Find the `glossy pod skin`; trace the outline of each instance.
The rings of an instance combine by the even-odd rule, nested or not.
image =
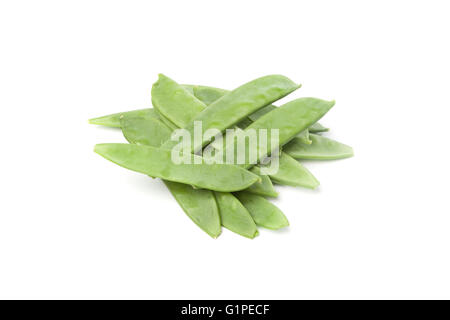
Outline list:
[[[266,228],[276,230],[289,226],[288,220],[281,210],[279,209],[269,201],[263,197],[246,192],[239,192],[234,194],[248,211],[257,225]]]
[[[203,159],[194,155],[190,155],[191,159],[191,164],[173,164],[171,157],[171,150],[140,145],[111,143],[109,144],[96,144],[94,151],[109,160],[125,168],[152,176],[161,178],[166,180],[188,184],[196,187],[225,192],[237,191],[245,189],[259,180],[258,176],[237,166],[225,164],[218,164],[210,165],[202,163]],[[193,164],[199,162],[203,164]]]
[[[184,127],[191,135],[192,140],[191,145],[191,151],[197,151],[212,140],[203,138],[200,143],[194,140],[194,121],[201,121],[203,130],[216,129],[222,132],[226,129],[231,127],[250,114],[259,109],[285,96],[300,87],[289,79],[280,75],[270,75],[253,80],[226,94],[214,102],[195,117],[191,123]],[[165,147],[172,147],[178,143],[171,141]]]
[[[89,119],[89,123],[91,124],[120,128],[120,122],[121,118],[128,117],[137,117],[146,119],[151,118],[158,119],[158,115],[156,114],[155,110],[151,108],[142,109],[124,112],[116,113],[108,115],[95,118]]]
[[[218,208],[213,193],[209,190],[194,189],[190,186],[185,184],[163,180],[171,193],[190,219],[213,238],[217,238],[221,232],[221,223]]]
[[[221,221],[218,208],[213,191],[202,189],[195,189],[188,185],[180,183],[163,180],[164,183],[188,217],[204,231],[214,238],[218,237],[221,232]],[[170,138],[172,130],[159,120],[153,119],[147,119],[132,117],[122,117],[120,121],[123,134],[130,143],[159,147],[165,141]]]
[[[354,156],[353,150],[350,146],[346,145],[334,140],[315,134],[311,134],[310,137],[312,141],[312,145],[307,145],[295,140],[291,141],[284,147],[284,151],[293,157],[297,159],[324,160],[333,160],[346,158]]]

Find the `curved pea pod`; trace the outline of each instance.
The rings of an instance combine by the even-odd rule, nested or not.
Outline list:
[[[310,137],[312,141],[312,145],[306,145],[295,139],[288,143],[282,150],[287,153],[294,158],[299,159],[324,160],[333,160],[346,158],[354,156],[353,150],[350,146],[346,145],[334,140],[315,134],[311,134]]]
[[[252,130],[266,129],[269,133],[271,129],[278,129],[279,146],[282,146],[293,138],[299,133],[307,128],[321,118],[334,105],[335,101],[329,101],[313,98],[300,98],[287,103],[273,110],[261,117],[244,130],[244,135],[251,135]],[[272,152],[268,147],[260,144],[256,142],[256,152],[259,161],[264,158]],[[246,169],[254,165],[246,159],[247,163],[240,165]],[[231,147],[228,144],[226,148]]]
[[[218,191],[227,192],[243,190],[259,180],[258,176],[237,166],[226,164],[217,164],[211,165],[203,163],[203,158],[193,155],[189,155],[191,163],[189,164],[184,163],[174,164],[171,158],[171,150],[140,145],[109,143],[111,144],[96,144],[94,151],[109,160],[121,166],[131,170],[146,174],[153,177],[158,177],[166,180],[188,184],[198,188],[203,188]]]
[[[330,129],[326,127],[317,122],[318,123],[316,123],[309,127],[309,132],[312,133],[318,133],[330,131],[328,130]]]
[[[185,184],[168,181],[163,181],[171,193],[190,219],[213,238],[217,238],[221,232],[221,221],[217,205],[212,191],[208,190],[198,190],[194,189],[190,186]]]
[[[236,233],[245,237],[253,239],[255,237],[259,234],[255,223],[252,217],[247,210],[239,201],[239,200],[230,193],[214,192],[219,210],[222,225],[226,228]]]
[[[186,89],[168,77],[162,74],[159,74],[158,80],[153,84],[151,93],[152,95],[152,104],[158,111],[160,113],[174,124],[179,127],[183,128],[199,113],[206,108],[205,104],[197,99]],[[173,117],[174,114],[179,115],[183,115],[183,117]]]
[[[146,119],[142,118],[130,117],[125,117],[120,120],[122,132],[125,137],[130,144],[144,145],[158,147],[164,142],[169,139],[172,131],[163,123],[159,120],[151,118]]]
[[[210,142],[212,138],[204,136],[198,142],[194,137],[194,130],[195,122],[201,122],[203,131],[211,129],[215,129],[223,131],[237,123],[248,115],[261,108],[285,96],[300,87],[289,79],[280,75],[271,75],[262,77],[249,82],[226,94],[198,114],[188,126],[184,127],[191,134],[191,151],[197,151],[206,144]],[[176,143],[170,141],[166,147],[174,146]]]
[[[249,187],[246,191],[255,194],[268,197],[277,197],[278,195],[273,186],[271,179],[269,176],[265,175],[261,175],[260,172],[259,168],[256,166],[252,168],[249,170],[253,173],[258,175],[261,179],[261,180],[255,183]]]
[[[278,208],[269,201],[263,197],[246,192],[239,192],[234,194],[248,211],[257,225],[268,229],[277,230],[289,226],[289,223],[287,219],[280,209]]]
[[[183,85],[186,89],[195,95],[196,97],[207,105],[212,103],[230,91],[214,87],[197,85]],[[268,105],[264,107],[247,116],[250,121],[255,121],[262,116],[276,108],[276,106],[272,105]],[[325,132],[330,130],[325,127],[319,123],[315,123],[309,127],[309,132],[314,133]]]
[[[89,123],[99,125],[110,127],[115,127],[120,128],[120,119],[126,117],[130,117],[151,118],[158,119],[158,115],[156,114],[155,110],[151,108],[146,108],[148,109],[143,109],[135,110],[124,112],[116,113],[108,115],[95,118],[89,119]]]
[[[279,158],[279,167],[277,172],[270,175],[270,179],[274,182],[282,185],[297,186],[313,189],[319,186],[319,181],[315,178],[311,172],[300,163],[296,160],[287,154],[282,152]],[[261,168],[264,168],[264,165],[252,167],[256,173],[260,173]]]
[[[178,128],[178,126],[176,125],[163,115],[156,110],[156,112],[158,116],[161,121],[162,122],[169,128],[173,131],[174,130]]]

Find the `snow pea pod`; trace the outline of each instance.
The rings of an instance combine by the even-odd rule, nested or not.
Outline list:
[[[187,91],[195,91],[195,88],[189,86],[185,91],[179,90],[180,85],[173,80],[166,77],[161,76],[162,82],[154,87],[157,92],[154,94],[159,94],[158,103],[158,112],[161,112],[160,117],[162,121],[164,118],[163,114],[167,115],[177,123],[183,125],[187,125],[192,122],[192,119],[199,113],[198,110],[206,108],[206,105]],[[277,195],[269,178],[261,175],[261,182],[254,183],[247,191],[270,197],[276,197]],[[172,107],[178,103],[182,103],[181,98],[186,97],[186,103],[184,103],[182,108]],[[215,94],[214,99],[219,95]]]
[[[196,97],[207,105],[211,104],[213,102],[221,97],[230,91],[214,87],[197,85],[183,85],[186,89],[193,93]],[[249,115],[247,118],[252,121],[256,121],[260,117],[276,108],[276,106],[272,105],[268,105],[264,107]],[[330,130],[319,123],[315,123],[308,128],[309,132],[316,133]],[[245,126],[241,128],[245,128]]]
[[[158,115],[156,114],[155,110],[151,108],[146,108],[148,109],[143,109],[135,110],[124,112],[116,113],[100,117],[89,119],[89,123],[99,125],[110,127],[115,127],[120,128],[120,119],[124,117],[130,117],[151,118],[158,119]]]
[[[157,81],[153,84],[151,93],[152,95],[152,103],[155,108],[161,114],[177,126],[183,128],[190,122],[187,123],[180,118],[171,116],[174,114],[184,114],[185,118],[192,119],[198,114],[206,108],[206,105],[194,97],[190,92],[168,77],[160,73]],[[166,98],[170,95],[170,99]]]
[[[257,225],[266,228],[274,230],[280,229],[289,226],[289,222],[283,212],[269,201],[263,197],[246,192],[236,192],[235,195],[243,205],[249,212]]]
[[[332,108],[335,102],[312,98],[300,98],[287,103],[275,109],[261,117],[244,130],[244,134],[252,130],[268,129],[268,131],[272,129],[278,129],[279,145],[282,146],[289,141],[299,133],[317,121],[327,112]],[[256,145],[259,160],[270,154],[270,150],[264,150],[265,146],[260,146],[258,142]],[[248,163],[240,164],[243,168],[250,168],[254,164],[247,162]]]
[[[309,127],[309,132],[312,133],[318,133],[325,132],[329,131],[329,128],[325,127],[319,123],[316,123]]]
[[[188,185],[180,183],[163,180],[166,186],[189,218],[203,230],[215,239],[221,232],[221,221],[215,197],[213,191],[202,189],[195,189]],[[132,117],[124,117],[120,120],[123,134],[130,143],[159,147],[165,141],[170,138],[172,130],[159,120],[155,119],[147,119]]]
[[[296,140],[291,141],[285,146],[283,150],[294,158],[299,159],[324,160],[331,160],[347,158],[353,156],[353,150],[350,146],[346,145],[334,140],[315,134],[311,134],[310,137],[312,141],[312,145],[307,145],[300,142]]]
[[[261,179],[260,181],[255,183],[249,187],[246,191],[255,194],[268,197],[277,197],[278,193],[276,192],[270,179],[269,176],[261,174],[260,168],[256,166],[252,168],[249,170],[253,173],[258,175]]]
[[[221,232],[221,223],[218,208],[213,194],[210,190],[194,189],[190,186],[185,184],[163,180],[163,181],[171,193],[190,219],[213,238],[217,238]]]
[[[279,159],[279,169],[277,173],[270,175],[270,179],[280,184],[295,186],[300,186],[308,188],[316,188],[319,184],[318,180],[312,175],[313,174],[297,161],[285,153],[282,152]],[[201,100],[207,105],[213,102],[225,94],[227,91],[222,89],[204,86],[182,85],[193,91],[197,98]],[[265,188],[262,190],[258,190],[260,184],[256,183],[247,190],[258,195],[275,197],[278,196],[270,182],[263,178],[262,183]],[[277,108],[272,105],[268,105],[252,114],[261,113],[258,115],[253,117],[252,119],[256,120],[270,111],[271,111]],[[308,130],[303,130],[296,138],[301,139],[301,141],[309,144],[310,143]],[[250,170],[254,173],[259,173],[261,177],[267,178],[267,176],[261,174],[260,166],[255,166]],[[265,110],[264,114],[259,112]],[[273,194],[270,190],[273,190]]]
[[[151,118],[146,119],[138,117],[123,117],[120,121],[121,128],[124,135],[128,142],[139,145],[144,145],[158,147],[170,137],[172,130],[159,120]]]
[[[249,82],[226,94],[214,102],[207,108],[198,114],[189,125],[183,127],[191,134],[191,151],[197,151],[206,144],[210,142],[212,138],[204,137],[198,141],[194,138],[194,125],[195,121],[201,121],[203,131],[210,129],[216,129],[223,131],[237,123],[248,115],[261,108],[285,96],[300,87],[289,79],[280,75],[271,75],[262,77]],[[175,146],[178,142],[170,141],[164,146],[170,148]],[[157,89],[161,87],[159,84],[152,93],[158,94]],[[181,95],[183,92],[176,91]],[[186,90],[184,91],[192,97]],[[164,91],[161,95],[165,95]]]
[[[237,166],[225,164],[218,164],[210,165],[203,163],[203,158],[193,155],[189,155],[191,164],[182,163],[178,164],[174,164],[171,158],[171,150],[140,145],[111,143],[109,144],[96,144],[94,151],[109,160],[125,168],[152,176],[161,178],[166,180],[188,184],[196,187],[225,192],[237,191],[245,189],[260,179],[258,176]]]
[[[255,237],[259,234],[255,223],[252,217],[248,211],[239,201],[239,200],[230,193],[214,192],[219,210],[221,219],[221,222],[224,227],[236,233],[251,239]]]
[[[319,185],[319,181],[313,176],[311,172],[295,159],[283,152],[279,157],[279,168],[277,172],[270,175],[270,179],[274,182],[282,185],[299,186],[308,188],[313,189]],[[261,168],[265,167],[263,165],[252,167],[252,172],[260,173]]]

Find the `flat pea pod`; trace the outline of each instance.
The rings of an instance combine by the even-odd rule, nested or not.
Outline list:
[[[309,132],[312,133],[318,133],[330,131],[328,130],[330,129],[326,127],[317,122],[318,123],[316,123],[309,127]]]
[[[244,130],[245,135],[246,134],[253,130],[267,129],[268,131],[272,129],[278,129],[279,146],[282,146],[293,138],[299,133],[307,128],[312,124],[316,122],[332,108],[335,102],[312,98],[300,98],[287,103],[275,109],[261,117]],[[264,150],[265,146],[259,146],[259,140],[256,145],[259,161],[270,153],[270,149]],[[248,162],[238,166],[249,168],[254,165]]]
[[[261,108],[285,96],[300,87],[296,84],[286,77],[279,75],[271,75],[262,77],[249,82],[226,94],[214,102],[196,116],[190,124],[184,127],[191,135],[191,151],[197,151],[206,144],[210,142],[212,138],[204,136],[200,139],[194,139],[194,128],[196,120],[201,122],[203,131],[211,129],[215,129],[223,131],[237,123],[248,115]],[[172,147],[178,143],[169,140],[167,147]]]
[[[312,141],[312,145],[307,145],[300,142],[295,139],[287,144],[283,149],[287,153],[294,158],[299,159],[322,160],[333,160],[346,158],[354,156],[353,150],[350,146],[346,145],[334,140],[315,134],[311,134],[310,137]]]
[[[158,147],[170,137],[172,131],[163,123],[159,120],[151,118],[129,117],[123,117],[120,122],[122,132],[129,143],[130,142],[132,144],[143,145]]]
[[[190,185],[163,180],[171,193],[190,219],[213,238],[217,238],[221,232],[221,223],[217,205],[212,191],[208,190],[193,189]]]
[[[207,105],[212,103],[221,97],[229,91],[222,89],[214,87],[197,85],[183,85],[186,89],[193,93],[196,97]],[[276,108],[276,106],[272,105],[268,105],[264,107],[249,115],[247,118],[252,121],[256,121],[260,117]],[[315,123],[309,127],[308,130],[313,133],[324,132],[330,130],[319,123]],[[241,128],[245,128],[245,126]]]
[[[252,168],[251,167],[250,171],[255,174],[260,175],[258,176],[262,179],[249,187],[246,191],[255,194],[268,197],[278,197],[278,194],[274,188],[269,176],[261,174],[259,167],[256,166]]]
[[[152,86],[152,103],[155,108],[161,114],[178,127],[182,128],[189,124],[185,119],[193,119],[198,114],[206,108],[206,105],[197,99],[186,89],[168,77],[160,73],[158,79]],[[173,117],[173,114],[183,114],[183,118],[177,117]]]
[[[168,115],[170,119],[174,119],[176,123],[185,125],[190,123],[194,117],[198,114],[200,109],[206,108],[206,105],[194,96],[189,93],[189,91],[195,91],[195,87],[186,87],[191,89],[180,90],[181,85],[178,84],[173,80],[163,77],[164,80],[154,88],[159,93],[161,93],[158,100],[159,106],[158,112]],[[276,197],[277,195],[270,180],[267,176],[260,176],[261,180],[249,187],[248,191],[258,194],[271,197]],[[182,97],[186,98],[186,103],[183,104],[183,108],[169,107],[175,104],[175,102],[180,100]],[[161,121],[164,119],[164,115],[160,114]],[[215,94],[214,98],[215,100],[219,94]],[[177,96],[178,97],[174,100],[173,96]]]
[[[262,178],[261,184],[256,183],[246,190],[263,196],[275,197],[278,195],[273,188],[273,184],[266,180],[272,179],[275,183],[293,186],[300,186],[308,188],[316,188],[319,184],[318,180],[313,176],[311,172],[297,161],[285,153],[281,153],[279,160],[279,168],[277,173],[271,174],[269,179],[266,175],[261,174],[260,166],[255,166],[250,170],[254,173],[258,173]],[[201,100],[207,105],[213,102],[222,96],[227,92],[226,90],[210,87],[203,86],[183,85],[193,91],[197,98]],[[308,130],[306,129],[295,137],[306,143],[311,143]],[[251,119],[256,120],[265,114],[276,109],[272,104],[257,111],[258,114],[261,110],[265,110],[265,112],[258,115]],[[216,146],[218,148],[222,148],[214,142],[211,144]]]
[[[157,115],[158,115],[160,120],[169,128],[173,131],[174,130],[178,128],[178,126],[176,125],[163,115],[157,111],[156,110]]]
[[[221,221],[215,197],[213,191],[202,189],[195,189],[188,185],[169,181],[163,180],[166,186],[189,218],[208,234],[214,238],[218,237],[221,232]],[[146,145],[158,147],[170,137],[171,129],[158,119],[147,119],[132,117],[124,117],[120,120],[123,134],[130,143]]]
[[[319,181],[313,176],[311,172],[295,159],[283,152],[282,152],[278,159],[279,161],[279,167],[277,172],[270,175],[270,179],[275,183],[283,185],[298,186],[307,188],[314,189],[319,186]],[[264,168],[264,165],[260,165],[252,168],[256,173],[260,173],[261,168]]]
[[[133,110],[131,111],[116,113],[108,115],[95,118],[89,119],[90,124],[100,125],[110,127],[115,127],[120,128],[120,119],[126,117],[130,117],[151,118],[158,119],[158,116],[153,108],[147,108],[145,109]]]
[[[219,210],[222,225],[226,228],[232,231],[245,237],[253,239],[255,237],[259,234],[255,223],[252,217],[246,208],[241,204],[239,200],[230,193],[214,192]]]
[[[176,164],[171,160],[171,150],[140,145],[110,143],[108,144],[96,144],[94,151],[109,160],[119,165],[128,169],[166,180],[188,184],[198,188],[203,188],[217,191],[228,192],[246,189],[254,183],[259,180],[258,176],[246,170],[233,165],[225,164],[218,164],[210,165],[204,163],[202,158],[191,154],[190,157],[191,164],[184,163]]]
[[[249,212],[257,225],[268,229],[277,230],[289,226],[288,220],[281,210],[274,205],[269,201],[263,197],[246,192],[237,192],[239,193],[234,193],[235,195],[243,205]]]

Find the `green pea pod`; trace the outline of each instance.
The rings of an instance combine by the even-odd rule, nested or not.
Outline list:
[[[221,221],[222,225],[226,228],[236,233],[251,239],[255,237],[259,234],[255,223],[252,217],[246,208],[240,203],[238,199],[234,197],[231,193],[214,192],[219,209]]]
[[[158,115],[160,120],[172,131],[178,128],[178,126],[176,125],[163,115],[156,110],[157,115]]]
[[[312,145],[307,145],[295,139],[288,143],[283,149],[287,153],[294,158],[299,159],[324,160],[333,160],[346,158],[354,156],[353,150],[350,146],[346,145],[334,140],[315,134],[311,134],[310,137],[312,141]]]
[[[279,209],[269,201],[263,197],[246,192],[237,192],[239,193],[234,193],[235,195],[243,205],[249,212],[257,225],[266,228],[274,230],[280,229],[289,226],[289,223],[287,219],[280,209]]]
[[[217,238],[221,232],[221,223],[217,206],[213,193],[209,190],[203,190],[193,189],[190,185],[163,180],[165,184],[179,204],[192,221],[213,238]]]
[[[334,105],[334,101],[329,101],[313,98],[300,98],[287,103],[275,109],[261,117],[244,130],[244,134],[249,134],[250,136],[252,130],[257,131],[261,129],[267,129],[269,133],[271,129],[278,129],[279,146],[282,146],[293,138],[299,133],[307,128],[312,124],[318,121]],[[259,140],[256,146],[258,155],[260,160],[270,154],[270,150],[265,147],[267,146],[259,146]],[[244,164],[239,164],[244,168],[249,168],[254,165],[248,162]],[[228,145],[227,148],[234,147]]]
[[[151,108],[142,109],[112,114],[100,117],[89,119],[89,123],[99,125],[110,127],[115,127],[120,128],[120,119],[124,117],[130,117],[151,118],[158,119],[158,115],[156,114],[155,110]]]
[[[190,122],[187,122],[183,119],[192,119],[203,110],[206,108],[206,105],[194,97],[190,92],[168,77],[162,74],[159,74],[158,81],[153,84],[152,89],[152,103],[155,108],[161,114],[177,126],[181,128],[185,127]],[[182,114],[186,118],[173,117],[173,114]]]
[[[270,179],[274,182],[283,185],[297,186],[309,188],[314,189],[319,185],[319,181],[311,174],[309,170],[296,160],[288,155],[286,153],[282,152],[279,158],[279,168],[277,172],[270,175]],[[261,168],[265,167],[263,165],[253,167],[255,173],[260,173]]]
[[[316,123],[309,127],[309,132],[312,133],[318,133],[325,132],[329,131],[329,128],[325,127],[319,123]]]
[[[124,135],[128,142],[132,144],[143,145],[158,147],[170,137],[172,131],[163,123],[159,120],[151,118],[147,119],[143,118],[131,117],[125,117],[121,119],[120,124]]]
[[[159,95],[157,100],[161,121],[166,117],[162,115],[163,113],[180,125],[186,125],[190,123],[195,116],[199,113],[198,110],[206,108],[206,105],[194,96],[192,96],[188,91],[196,91],[195,87],[187,87],[182,90],[180,90],[181,85],[178,84],[173,80],[161,75],[160,78],[160,83],[154,87],[154,93]],[[249,188],[247,191],[266,196],[276,197],[277,195],[269,178],[262,175],[260,183],[256,183]],[[181,103],[180,100],[183,97],[187,99],[182,108],[178,108],[176,103]],[[214,90],[213,94],[215,100],[219,95]]]
[[[208,86],[194,85],[182,85],[191,92],[193,92],[196,97],[207,105],[212,103],[221,97],[229,91],[222,89]],[[272,105],[268,105],[264,107],[249,115],[248,118],[251,121],[256,121],[260,117],[276,108],[276,106]],[[330,130],[319,123],[315,123],[308,128],[309,132],[316,133]],[[245,128],[246,126],[240,127]]]
[[[258,176],[262,179],[260,181],[255,183],[249,187],[246,191],[255,194],[268,197],[277,197],[278,193],[276,192],[270,179],[269,176],[261,174],[259,168],[256,166],[252,168],[251,167],[250,171],[255,174],[260,175]]]
[[[220,217],[215,197],[213,192],[209,190],[195,189],[188,185],[174,182],[162,180],[188,217],[192,220],[203,230],[215,239],[221,232],[220,223]],[[158,119],[147,119],[132,117],[123,117],[120,121],[123,134],[130,143],[158,147],[171,136],[171,129]]]
[[[94,151],[109,160],[121,166],[131,170],[146,174],[153,177],[158,177],[166,180],[188,184],[198,188],[203,188],[218,191],[227,192],[243,190],[247,188],[259,180],[258,176],[246,170],[233,165],[225,164],[217,164],[211,165],[203,163],[203,158],[190,154],[190,164],[182,163],[178,164],[174,164],[171,158],[171,150],[139,145],[109,143],[111,144],[96,144]]]
[[[308,188],[316,188],[319,184],[318,180],[312,175],[312,173],[294,159],[285,153],[281,153],[278,172],[270,175],[270,179],[265,175],[261,175],[260,165],[253,167],[251,171],[254,173],[259,173],[261,177],[264,177],[261,184],[256,183],[250,187],[247,191],[264,196],[275,197],[277,196],[272,184],[267,180],[271,179],[278,184],[296,186],[300,186]],[[207,105],[213,102],[222,96],[227,92],[226,90],[210,87],[203,86],[183,85],[193,91],[197,98],[201,100]],[[277,108],[273,105],[269,105],[253,113],[251,119],[256,120],[265,114]],[[297,137],[305,143],[311,143],[308,130],[303,130]],[[264,186],[264,190],[258,190],[259,186]],[[242,127],[247,127],[247,125]]]
[[[212,104],[197,115],[190,124],[184,127],[191,134],[191,151],[197,151],[213,139],[203,136],[199,143],[194,137],[194,125],[195,121],[201,121],[203,132],[210,129],[216,129],[223,131],[237,123],[248,115],[261,108],[285,96],[300,87],[289,79],[280,75],[270,75],[251,81],[226,94]],[[161,95],[166,96],[167,92],[158,93],[158,89],[162,86],[158,85],[152,89],[152,94]],[[170,141],[164,146],[170,148],[178,143]],[[184,89],[185,94],[191,96],[183,98],[192,100],[193,97]],[[175,91],[181,96],[183,92]]]

